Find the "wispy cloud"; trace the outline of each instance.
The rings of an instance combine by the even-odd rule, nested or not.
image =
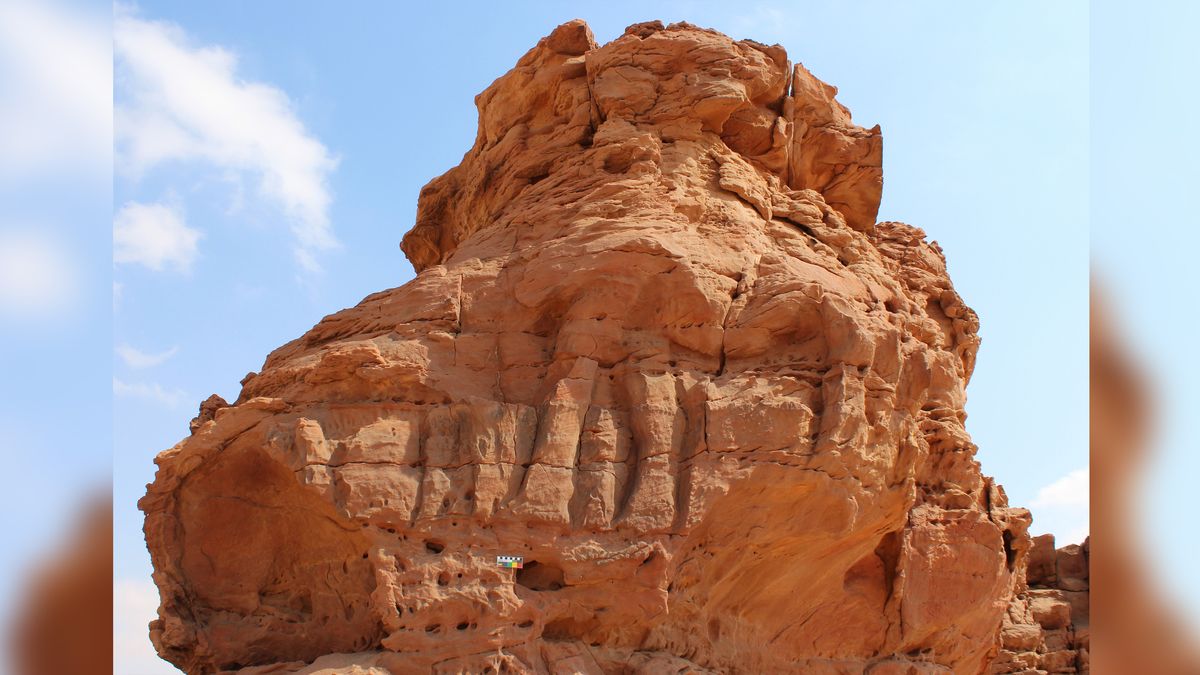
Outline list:
[[[182,215],[174,208],[161,204],[146,204],[130,202],[123,206],[114,218],[113,235],[113,254],[115,262],[140,264],[152,270],[159,271],[171,267],[181,271],[188,271],[197,254],[197,244],[203,233],[186,225]]]
[[[57,316],[69,310],[78,293],[77,267],[64,244],[41,230],[32,228],[0,229],[0,317],[18,320],[38,320]]]
[[[300,121],[288,96],[281,89],[263,82],[249,81],[239,75],[236,54],[218,45],[195,45],[179,26],[142,18],[129,8],[118,6],[114,26],[114,39],[118,97],[115,122],[118,165],[136,176],[170,161],[205,161],[223,174],[234,170],[257,178],[260,195],[280,207],[290,218],[295,261],[308,272],[318,269],[316,254],[337,246],[328,215],[332,199],[327,179],[338,163],[330,152]]]
[[[142,369],[161,365],[174,356],[179,351],[177,346],[158,353],[146,353],[127,344],[122,344],[115,348],[116,352],[129,368]]]
[[[56,3],[8,0],[0,4],[0,123],[0,179],[18,181],[82,170],[92,175],[110,175],[112,151],[112,39],[106,15],[85,13]]]
[[[150,383],[140,382],[128,383],[114,376],[113,381],[113,395],[120,397],[138,398],[154,402],[173,408],[178,406],[186,397],[186,393],[178,389],[167,389],[157,383]]]
[[[1036,508],[1063,507],[1087,507],[1089,503],[1089,496],[1090,490],[1088,469],[1084,468],[1073,471],[1061,478],[1041,488],[1038,492],[1031,505]]]
[[[1040,488],[1030,505],[1033,511],[1035,529],[1039,532],[1054,532],[1058,544],[1079,543],[1089,534],[1089,508],[1090,486],[1089,472],[1087,468],[1080,468]]]

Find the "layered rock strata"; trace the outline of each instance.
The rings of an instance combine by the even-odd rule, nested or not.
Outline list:
[[[1030,548],[1028,511],[1008,507],[1003,489],[981,474],[964,422],[965,389],[979,344],[977,317],[953,289],[941,249],[914,226],[876,220],[882,182],[880,130],[857,127],[830,87],[788,60],[785,50],[682,24],[641,23],[600,47],[582,21],[557,28],[477,98],[480,132],[461,164],[422,189],[415,225],[402,241],[417,278],[328,317],[270,355],[233,404],[207,400],[190,436],[158,457],[159,473],[140,504],[162,603],[150,633],[160,655],[190,672],[873,673],[987,672],[996,657]],[[496,567],[497,555],[524,556],[520,571]]]

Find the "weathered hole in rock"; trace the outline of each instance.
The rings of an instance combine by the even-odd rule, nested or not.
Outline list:
[[[516,582],[520,585],[535,591],[557,591],[565,586],[563,569],[548,563],[540,563],[536,561],[529,561],[524,563],[524,567],[516,571]]]
[[[890,598],[893,587],[901,550],[902,532],[890,532],[882,537],[875,550],[875,554],[883,564],[884,584]]]
[[[1006,559],[1006,566],[1009,572],[1014,572],[1017,555],[1012,545],[1013,541],[1013,536],[1010,530],[1006,530],[1002,533],[1003,543]]]
[[[592,626],[594,622],[582,622],[568,618],[564,618],[547,623],[543,630],[542,637],[549,640],[579,640]]]
[[[426,540],[424,544],[427,551],[433,554],[439,554],[443,552],[445,548],[445,543],[435,540]]]

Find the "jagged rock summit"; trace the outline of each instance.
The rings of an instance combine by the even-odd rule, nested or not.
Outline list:
[[[401,245],[419,274],[406,285],[370,296],[272,353],[232,405],[208,399],[187,438],[158,457],[159,472],[140,504],[162,603],[150,633],[160,655],[191,673],[497,673],[977,673],[996,667],[1002,633],[1023,620],[1009,605],[1024,590],[1029,512],[1008,507],[1003,490],[981,474],[964,423],[964,393],[979,342],[977,318],[953,290],[940,249],[911,225],[875,222],[882,183],[880,130],[857,127],[830,87],[788,60],[784,50],[684,24],[644,23],[600,47],[582,20],[559,26],[478,97],[479,133],[461,164],[422,189],[415,225]],[[523,556],[523,570],[497,567],[499,555]]]

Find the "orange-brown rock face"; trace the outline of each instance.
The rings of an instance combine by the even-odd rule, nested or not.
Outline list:
[[[881,187],[881,136],[854,125],[832,89],[773,48],[685,25],[639,24],[603,47],[578,20],[559,27],[478,97],[479,136],[461,164],[422,190],[416,223],[401,245],[420,274],[405,286],[372,295],[274,352],[230,407],[210,399],[190,436],[158,458],[160,470],[141,505],[163,602],[151,635],[161,655],[191,672],[513,672],[978,673],[991,669],[1014,587],[1024,579],[1029,512],[1008,507],[1002,489],[981,475],[964,423],[964,394],[978,344],[976,317],[953,290],[940,249],[913,226],[875,222]],[[497,567],[497,555],[524,556],[521,571]]]
[[[1055,550],[1053,535],[1042,535],[1033,539],[1033,545],[1028,556],[1026,579],[1017,579],[1012,599],[1002,625],[1002,649],[992,668],[992,673],[1090,673],[1089,647],[1090,643],[1090,540]]]

